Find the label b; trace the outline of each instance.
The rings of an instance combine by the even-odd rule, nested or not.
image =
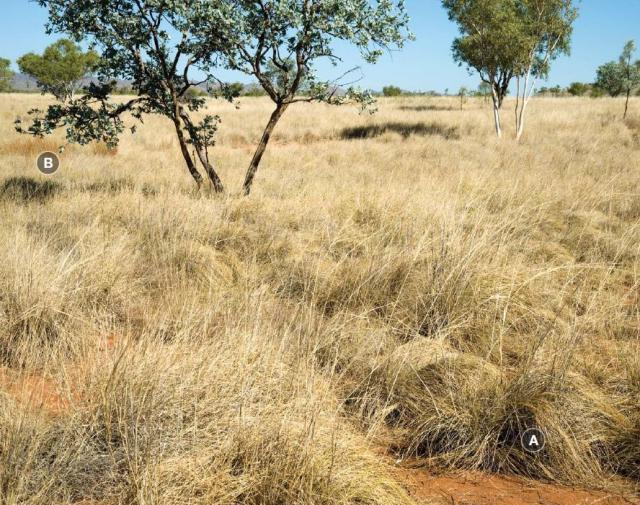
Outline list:
[[[44,152],[38,157],[37,162],[37,167],[40,172],[46,175],[50,175],[56,172],[60,166],[60,162],[59,158],[55,153],[49,152]]]

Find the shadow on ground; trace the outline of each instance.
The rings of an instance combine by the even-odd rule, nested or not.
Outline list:
[[[450,106],[446,106],[434,105],[430,104],[430,105],[406,106],[402,106],[398,107],[398,110],[407,111],[421,112],[428,111],[451,111],[455,109]]]
[[[0,198],[26,202],[35,201],[44,201],[54,196],[62,188],[59,184],[52,181],[42,181],[29,177],[20,176],[7,178],[0,185]]]
[[[446,139],[459,139],[458,128],[446,126],[439,123],[405,123],[393,122],[383,124],[362,126],[347,128],[341,131],[340,138],[345,140],[374,138],[389,132],[397,133],[406,139],[412,135],[427,136],[440,136]]]

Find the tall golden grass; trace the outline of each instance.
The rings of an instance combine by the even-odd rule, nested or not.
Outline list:
[[[37,173],[35,156],[62,143],[62,136],[35,141],[12,132],[13,119],[48,99],[29,95],[0,95],[0,352],[4,377],[33,387],[34,381],[15,379],[37,376],[56,386],[55,409],[24,400],[13,385],[0,391],[0,502],[10,504],[132,503],[141,504],[410,504],[412,500],[390,476],[379,451],[445,468],[468,468],[522,475],[575,485],[638,491],[640,460],[640,101],[633,99],[629,121],[621,121],[621,101],[610,99],[534,99],[522,142],[494,139],[489,108],[479,100],[470,100],[460,112],[456,98],[405,98],[382,100],[377,115],[359,115],[354,109],[316,105],[293,107],[276,131],[250,198],[239,197],[243,173],[270,109],[268,100],[243,98],[240,109],[213,100],[209,107],[224,118],[213,157],[231,193],[223,197],[194,192],[169,125],[161,118],[149,117],[136,135],[123,138],[115,156],[100,147],[71,147],[62,154],[62,170],[48,178]],[[538,457],[523,453],[517,437],[530,425],[547,432],[548,446]]]

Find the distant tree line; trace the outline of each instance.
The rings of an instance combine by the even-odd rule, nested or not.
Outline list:
[[[627,117],[630,97],[634,95],[640,96],[640,60],[634,60],[636,49],[635,41],[631,40],[626,43],[620,56],[617,61],[610,61],[598,67],[596,73],[596,78],[593,83],[573,82],[566,87],[556,86],[541,86],[535,91],[535,95],[556,97],[567,96],[589,96],[595,98],[606,96],[617,97],[622,96],[626,97],[623,118]],[[463,86],[459,90],[457,95],[460,99],[460,109],[464,105],[466,98],[472,96],[493,97],[499,106],[504,97],[508,95],[509,91],[508,87],[498,92],[495,89],[496,84],[483,80],[476,91],[470,90]],[[397,86],[389,85],[382,88],[382,95],[386,97],[430,95],[428,96],[443,96],[438,92],[430,92],[425,93],[406,91]],[[448,89],[444,94],[448,96]],[[498,98],[495,98],[494,94],[498,94]]]
[[[389,85],[383,87],[381,92],[372,92],[376,95],[380,95],[386,97],[403,97],[420,96],[435,97],[450,96],[448,88],[443,92],[433,90],[421,91],[406,90],[394,85]],[[490,88],[487,84],[481,82],[478,86],[476,90],[469,89],[463,85],[457,93],[456,96],[473,97],[488,97],[491,93]]]

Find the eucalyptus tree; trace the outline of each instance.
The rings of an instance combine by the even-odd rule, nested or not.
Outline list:
[[[622,53],[619,59],[619,63],[622,69],[623,83],[623,87],[626,94],[625,108],[623,116],[623,119],[626,119],[630,97],[633,90],[640,87],[640,60],[632,61],[633,56],[636,50],[636,45],[634,40],[628,40],[625,45]]]
[[[481,81],[477,88],[476,93],[476,95],[482,97],[485,104],[488,103],[489,96],[492,94],[491,90],[491,86],[487,83],[483,81]]]
[[[464,86],[461,86],[458,91],[458,95],[460,99],[460,109],[462,112],[463,108],[465,102],[466,103],[469,92],[468,88]]]
[[[11,81],[14,74],[11,68],[11,64],[10,60],[4,58],[0,58],[0,92],[6,92],[11,90]]]
[[[468,69],[477,71],[482,82],[486,83],[490,88],[493,106],[494,121],[497,136],[501,138],[502,132],[500,110],[512,79],[517,71],[517,62],[522,49],[519,45],[519,40],[513,37],[517,23],[517,12],[514,0],[443,0],[443,5],[447,11],[450,20],[456,22],[461,35],[455,39],[452,46],[454,60],[461,65],[466,65]]]
[[[640,87],[640,60],[633,62],[633,55],[636,49],[635,42],[631,40],[626,43],[620,56],[618,62],[609,62],[602,65],[597,69],[597,77],[595,85],[599,88],[604,90],[612,96],[626,95],[625,107],[623,116],[623,120],[627,116],[629,100],[633,90]]]
[[[516,138],[520,138],[524,130],[525,111],[528,103],[535,90],[536,78],[547,77],[550,67],[550,62],[562,54],[570,54],[570,41],[573,29],[573,24],[577,16],[577,10],[573,4],[573,0],[519,0],[517,4],[519,16],[519,36],[524,52],[516,74]]]
[[[48,46],[42,54],[30,53],[24,55],[16,61],[22,73],[30,76],[35,79],[38,87],[45,93],[51,93],[59,100],[65,100],[72,97],[80,86],[82,80],[90,75],[97,67],[99,58],[98,54],[94,51],[83,52],[81,47],[71,40],[63,38]]]
[[[578,82],[572,82],[567,88],[568,93],[573,96],[583,96],[590,91],[590,85],[586,83]]]
[[[477,71],[482,81],[491,87],[495,127],[497,136],[502,136],[500,110],[512,80],[516,78],[518,86],[516,109],[516,134],[519,138],[524,128],[524,113],[528,102],[534,91],[536,77],[544,77],[548,73],[550,62],[560,54],[568,51],[572,25],[577,13],[570,0],[443,0],[443,5],[447,11],[450,19],[458,24],[460,35],[453,42],[453,58],[460,64]]]
[[[190,32],[190,23],[193,17],[194,2],[181,0],[36,0],[49,10],[48,33],[61,32],[69,34],[77,41],[86,40],[101,58],[95,72],[99,82],[90,84],[83,96],[49,106],[46,111],[33,110],[28,127],[17,119],[17,130],[39,136],[49,134],[59,128],[65,128],[67,141],[83,144],[98,140],[110,147],[116,146],[122,133],[127,129],[135,133],[136,121],[142,122],[145,114],[158,114],[171,119],[186,166],[199,188],[203,182],[203,177],[197,167],[198,160],[218,193],[225,189],[209,157],[209,148],[213,145],[219,120],[217,116],[206,114],[199,120],[194,119],[194,113],[202,112],[206,104],[206,99],[188,91],[193,87],[218,81],[211,71],[215,58],[217,37],[209,37],[205,42]],[[136,96],[118,104],[111,98],[117,79],[129,80]],[[224,30],[226,21],[223,9],[216,9],[211,14],[209,25],[213,33]],[[221,85],[216,92],[228,99],[232,97],[225,86]],[[194,80],[195,71],[199,76]]]
[[[202,37],[216,38],[219,32],[217,20],[211,15],[223,8],[230,16],[229,30],[223,44],[217,44],[228,68],[253,76],[275,105],[247,170],[243,186],[246,195],[250,192],[255,175],[275,127],[290,105],[301,102],[323,102],[336,105],[354,102],[366,107],[374,102],[371,93],[354,87],[354,82],[343,82],[350,78],[350,70],[333,81],[320,80],[314,68],[318,60],[325,59],[336,65],[342,60],[336,52],[337,41],[355,46],[367,63],[375,63],[385,50],[402,47],[406,39],[412,37],[408,30],[408,19],[403,0],[201,0],[200,16],[192,22],[192,28]]]
[[[398,97],[402,95],[403,91],[400,87],[392,85],[387,85],[389,86],[384,86],[382,89],[383,96],[388,97]]]

